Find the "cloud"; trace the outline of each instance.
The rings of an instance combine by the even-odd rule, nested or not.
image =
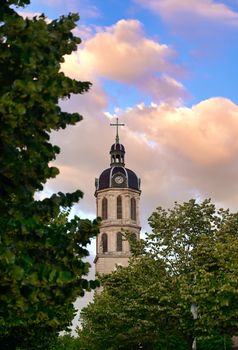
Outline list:
[[[204,198],[211,197],[213,201],[224,207],[229,207],[237,210],[238,194],[237,174],[238,170],[238,146],[236,141],[238,130],[238,106],[228,99],[218,97],[202,101],[190,108],[186,107],[176,107],[163,103],[149,106],[141,105],[119,112],[120,119],[127,125],[120,130],[120,139],[126,148],[126,166],[135,171],[142,180],[141,211],[141,222],[144,230],[148,230],[146,223],[148,217],[158,205],[167,207],[172,205],[175,200],[182,201],[192,198]],[[85,192],[85,198],[77,205],[78,210],[90,213],[95,213],[94,180],[106,168],[110,166],[109,150],[114,140],[114,130],[109,127],[110,121],[98,110],[92,111],[85,115],[85,119],[76,126],[54,134],[53,141],[61,146],[62,152],[56,161],[62,173],[55,179],[49,182],[48,187],[55,191],[59,190],[68,191],[79,188]],[[75,96],[71,104],[74,110],[79,110],[83,107]]]
[[[230,161],[238,151],[238,145],[234,142],[238,129],[238,109],[236,105],[229,100],[224,98],[211,98],[201,102],[191,108],[183,107],[174,108],[166,104],[156,105],[151,107],[137,108],[127,112],[129,125],[136,123],[138,131],[146,134],[148,139],[164,147],[173,149],[183,157],[201,166],[211,166]]]
[[[189,96],[183,85],[176,80],[177,77],[185,74],[185,68],[175,63],[177,53],[169,46],[147,38],[143,32],[142,26],[140,22],[136,20],[120,20],[115,25],[99,29],[95,35],[84,42],[84,46],[79,48],[73,55],[65,57],[65,62],[62,66],[63,71],[68,75],[72,77],[78,77],[78,72],[83,72],[84,76],[99,81],[103,78],[114,82],[132,86],[148,96],[150,96],[156,101],[166,100],[171,102],[180,100]]]
[[[34,12],[36,13],[24,11],[18,11],[18,14],[24,18],[29,17],[27,18],[32,18],[36,16],[37,16],[37,17],[41,15],[39,12]]]
[[[185,39],[188,44],[192,45],[191,50],[199,53],[199,56],[213,57],[217,59],[219,54],[224,54],[227,49],[227,43],[233,41],[235,45],[237,35],[236,34],[238,26],[238,12],[237,12],[221,1],[209,0],[158,0],[133,0],[144,12],[144,9],[148,10],[159,17],[173,35],[179,38],[179,43],[183,45],[181,38]]]
[[[237,160],[238,146],[235,140],[238,130],[238,106],[227,99],[221,98],[212,98],[199,103],[191,108],[183,107],[176,108],[163,104],[146,107],[133,108],[121,115],[129,128],[139,135],[144,134],[147,140],[142,148],[135,147],[140,161],[131,147],[130,151],[136,158],[143,178],[144,194],[146,198],[146,206],[151,208],[151,204],[171,205],[174,200],[184,200],[194,196],[205,197],[211,197],[215,201],[234,208],[238,200],[236,174],[238,170]],[[144,153],[146,148],[150,155]]]
[[[111,27],[106,28],[105,31],[97,33],[95,37],[88,41],[85,45],[85,56],[83,56],[86,60],[90,57],[94,56],[93,67],[96,73],[108,78],[126,83],[129,83],[139,81],[146,75],[157,71],[161,71],[165,72],[172,69],[172,66],[169,61],[174,55],[173,50],[166,45],[163,45],[144,37],[141,24],[136,20],[121,20]]]
[[[220,2],[220,4],[212,0],[199,0],[201,1],[193,0],[162,0],[158,1],[154,0],[135,0],[135,2],[149,9],[162,16],[166,21],[173,22],[179,20],[180,17],[186,18],[189,22],[189,16],[193,16],[192,19],[196,18],[205,19],[210,21],[214,21],[218,23],[223,24],[230,26],[238,26],[238,13],[234,11],[224,4]]]

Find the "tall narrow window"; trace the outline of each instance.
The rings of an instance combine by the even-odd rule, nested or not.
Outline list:
[[[123,197],[119,196],[117,198],[117,219],[122,219],[122,198]]]
[[[116,241],[116,251],[120,252],[124,249],[122,249],[122,245],[123,237],[121,232],[117,232]]]
[[[108,218],[108,203],[107,198],[104,197],[102,200],[102,219],[104,220]]]
[[[131,218],[132,220],[136,220],[136,202],[135,198],[131,198]]]
[[[108,237],[106,233],[103,233],[102,236],[101,240],[102,248],[103,253],[108,252]]]

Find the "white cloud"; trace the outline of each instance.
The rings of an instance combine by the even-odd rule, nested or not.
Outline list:
[[[189,19],[188,15],[193,17],[192,19],[199,17],[200,19],[204,19],[217,22],[221,24],[225,24],[229,26],[238,26],[238,13],[234,11],[222,2],[218,2],[211,0],[199,0],[201,1],[193,0],[162,0],[158,1],[154,0],[133,0],[137,3],[145,7],[150,9],[156,13],[160,14],[166,21],[178,21],[180,16],[189,22],[191,18]]]
[[[22,11],[18,11],[18,14],[24,18],[27,18],[32,19],[34,17],[38,17],[42,14],[40,12],[36,12]],[[49,23],[51,20],[47,18],[46,17],[46,21]]]

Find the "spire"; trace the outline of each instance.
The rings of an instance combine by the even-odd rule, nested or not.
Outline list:
[[[117,116],[116,121],[116,123],[110,123],[110,126],[116,126],[116,136],[115,143],[118,144],[119,144],[119,137],[118,126],[122,126],[126,125],[122,123],[118,123],[118,119],[119,120]]]

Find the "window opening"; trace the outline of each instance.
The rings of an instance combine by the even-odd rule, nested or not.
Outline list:
[[[131,198],[131,218],[132,220],[136,220],[136,202],[135,198]]]
[[[122,245],[123,237],[121,232],[119,232],[117,233],[116,242],[116,250],[117,252],[121,252],[123,249]]]
[[[104,220],[108,218],[108,203],[107,198],[104,197],[102,200],[102,219]]]
[[[122,198],[123,197],[119,196],[117,198],[117,219],[122,219]]]
[[[108,252],[108,237],[106,233],[103,233],[102,236],[102,240],[101,238],[102,242],[102,249],[103,253]]]

